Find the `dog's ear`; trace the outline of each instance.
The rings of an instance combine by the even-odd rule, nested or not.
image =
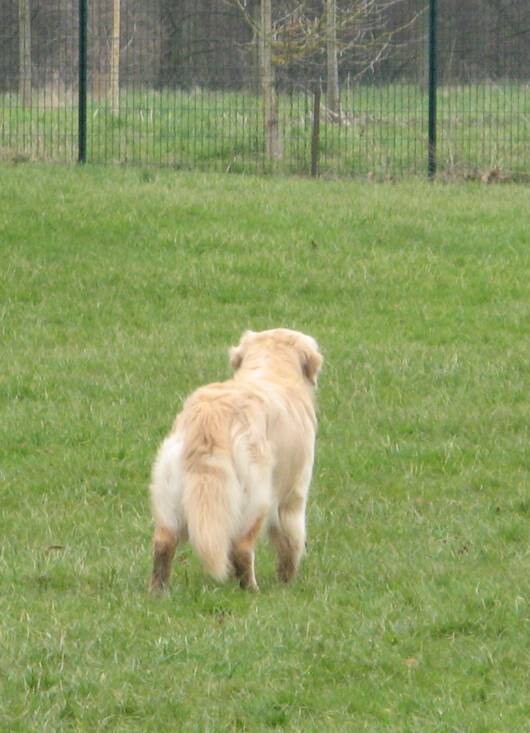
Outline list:
[[[300,356],[302,371],[304,375],[312,385],[317,385],[317,378],[322,366],[323,358],[318,349],[318,345],[313,338],[309,343],[309,339],[298,345]]]
[[[229,350],[229,361],[232,368],[236,371],[241,365],[243,358],[243,349],[241,345],[235,347],[231,347]]]
[[[251,337],[255,335],[255,332],[248,330],[244,332],[241,338],[239,345],[235,347],[231,347],[229,351],[229,361],[232,368],[236,371],[241,365],[244,356],[246,343]]]

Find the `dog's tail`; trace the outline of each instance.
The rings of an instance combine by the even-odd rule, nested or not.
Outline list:
[[[203,403],[197,406],[186,428],[185,467],[183,502],[188,528],[189,540],[209,573],[218,580],[225,580],[230,570],[230,550],[231,542],[236,530],[238,519],[240,486],[227,447],[225,431],[227,429],[226,420],[220,420],[214,405]]]
[[[221,468],[205,466],[203,471],[195,473],[188,473],[185,480],[184,502],[190,542],[201,559],[207,571],[216,579],[221,581],[227,578],[230,567],[229,555],[231,542],[234,532],[236,513],[233,489],[239,489],[228,485],[236,478],[231,476]]]

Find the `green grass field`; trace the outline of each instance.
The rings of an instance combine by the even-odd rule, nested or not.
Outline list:
[[[247,92],[183,91],[178,92],[122,89],[119,115],[111,115],[108,99],[89,99],[87,153],[89,162],[118,162],[155,163],[179,168],[227,172],[262,172],[271,169],[265,154],[261,98]],[[387,177],[426,173],[428,96],[418,84],[375,85],[362,85],[342,89],[342,124],[331,123],[322,107],[319,153],[320,172],[324,175]],[[438,164],[441,175],[477,178],[495,168],[507,178],[527,178],[530,165],[529,135],[530,97],[527,84],[487,83],[440,87],[438,94]],[[0,160],[18,159],[68,161],[77,159],[77,94],[61,85],[35,90],[32,108],[20,108],[16,93],[0,95]],[[305,91],[279,95],[279,125],[284,157],[274,165],[279,172],[302,174],[310,173],[313,100]]]
[[[226,732],[345,733],[520,733],[530,730],[529,487],[530,359],[529,189],[512,186],[343,183],[95,168],[78,169],[27,165],[0,167],[0,482],[0,730],[9,733],[79,731],[214,733]],[[176,560],[170,595],[156,599],[148,594],[151,528],[147,491],[151,461],[186,393],[202,383],[228,376],[227,349],[246,327],[259,329],[278,325],[302,329],[318,338],[326,360],[320,383],[318,457],[308,511],[308,551],[296,583],[286,588],[275,579],[273,555],[265,542],[258,548],[257,573],[262,592],[252,595],[208,579],[187,547]]]

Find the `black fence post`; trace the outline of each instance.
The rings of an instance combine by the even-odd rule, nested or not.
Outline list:
[[[436,152],[437,132],[436,116],[437,112],[436,108],[437,96],[437,0],[429,0],[429,26],[428,63],[429,67],[428,82],[428,174],[429,178],[433,178],[436,174],[437,164]]]
[[[78,163],[86,163],[86,143],[87,121],[87,18],[87,6],[88,0],[79,0],[79,60],[78,64],[79,68],[78,95]]]
[[[320,118],[321,90],[320,83],[317,83],[314,88],[313,105],[312,133],[311,138],[311,177],[318,177],[319,173],[320,141]]]

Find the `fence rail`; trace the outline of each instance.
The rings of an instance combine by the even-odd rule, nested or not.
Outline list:
[[[530,179],[530,4],[525,0],[289,0],[55,0],[0,0],[0,160],[82,161],[151,164],[208,170],[389,177],[413,174]]]

